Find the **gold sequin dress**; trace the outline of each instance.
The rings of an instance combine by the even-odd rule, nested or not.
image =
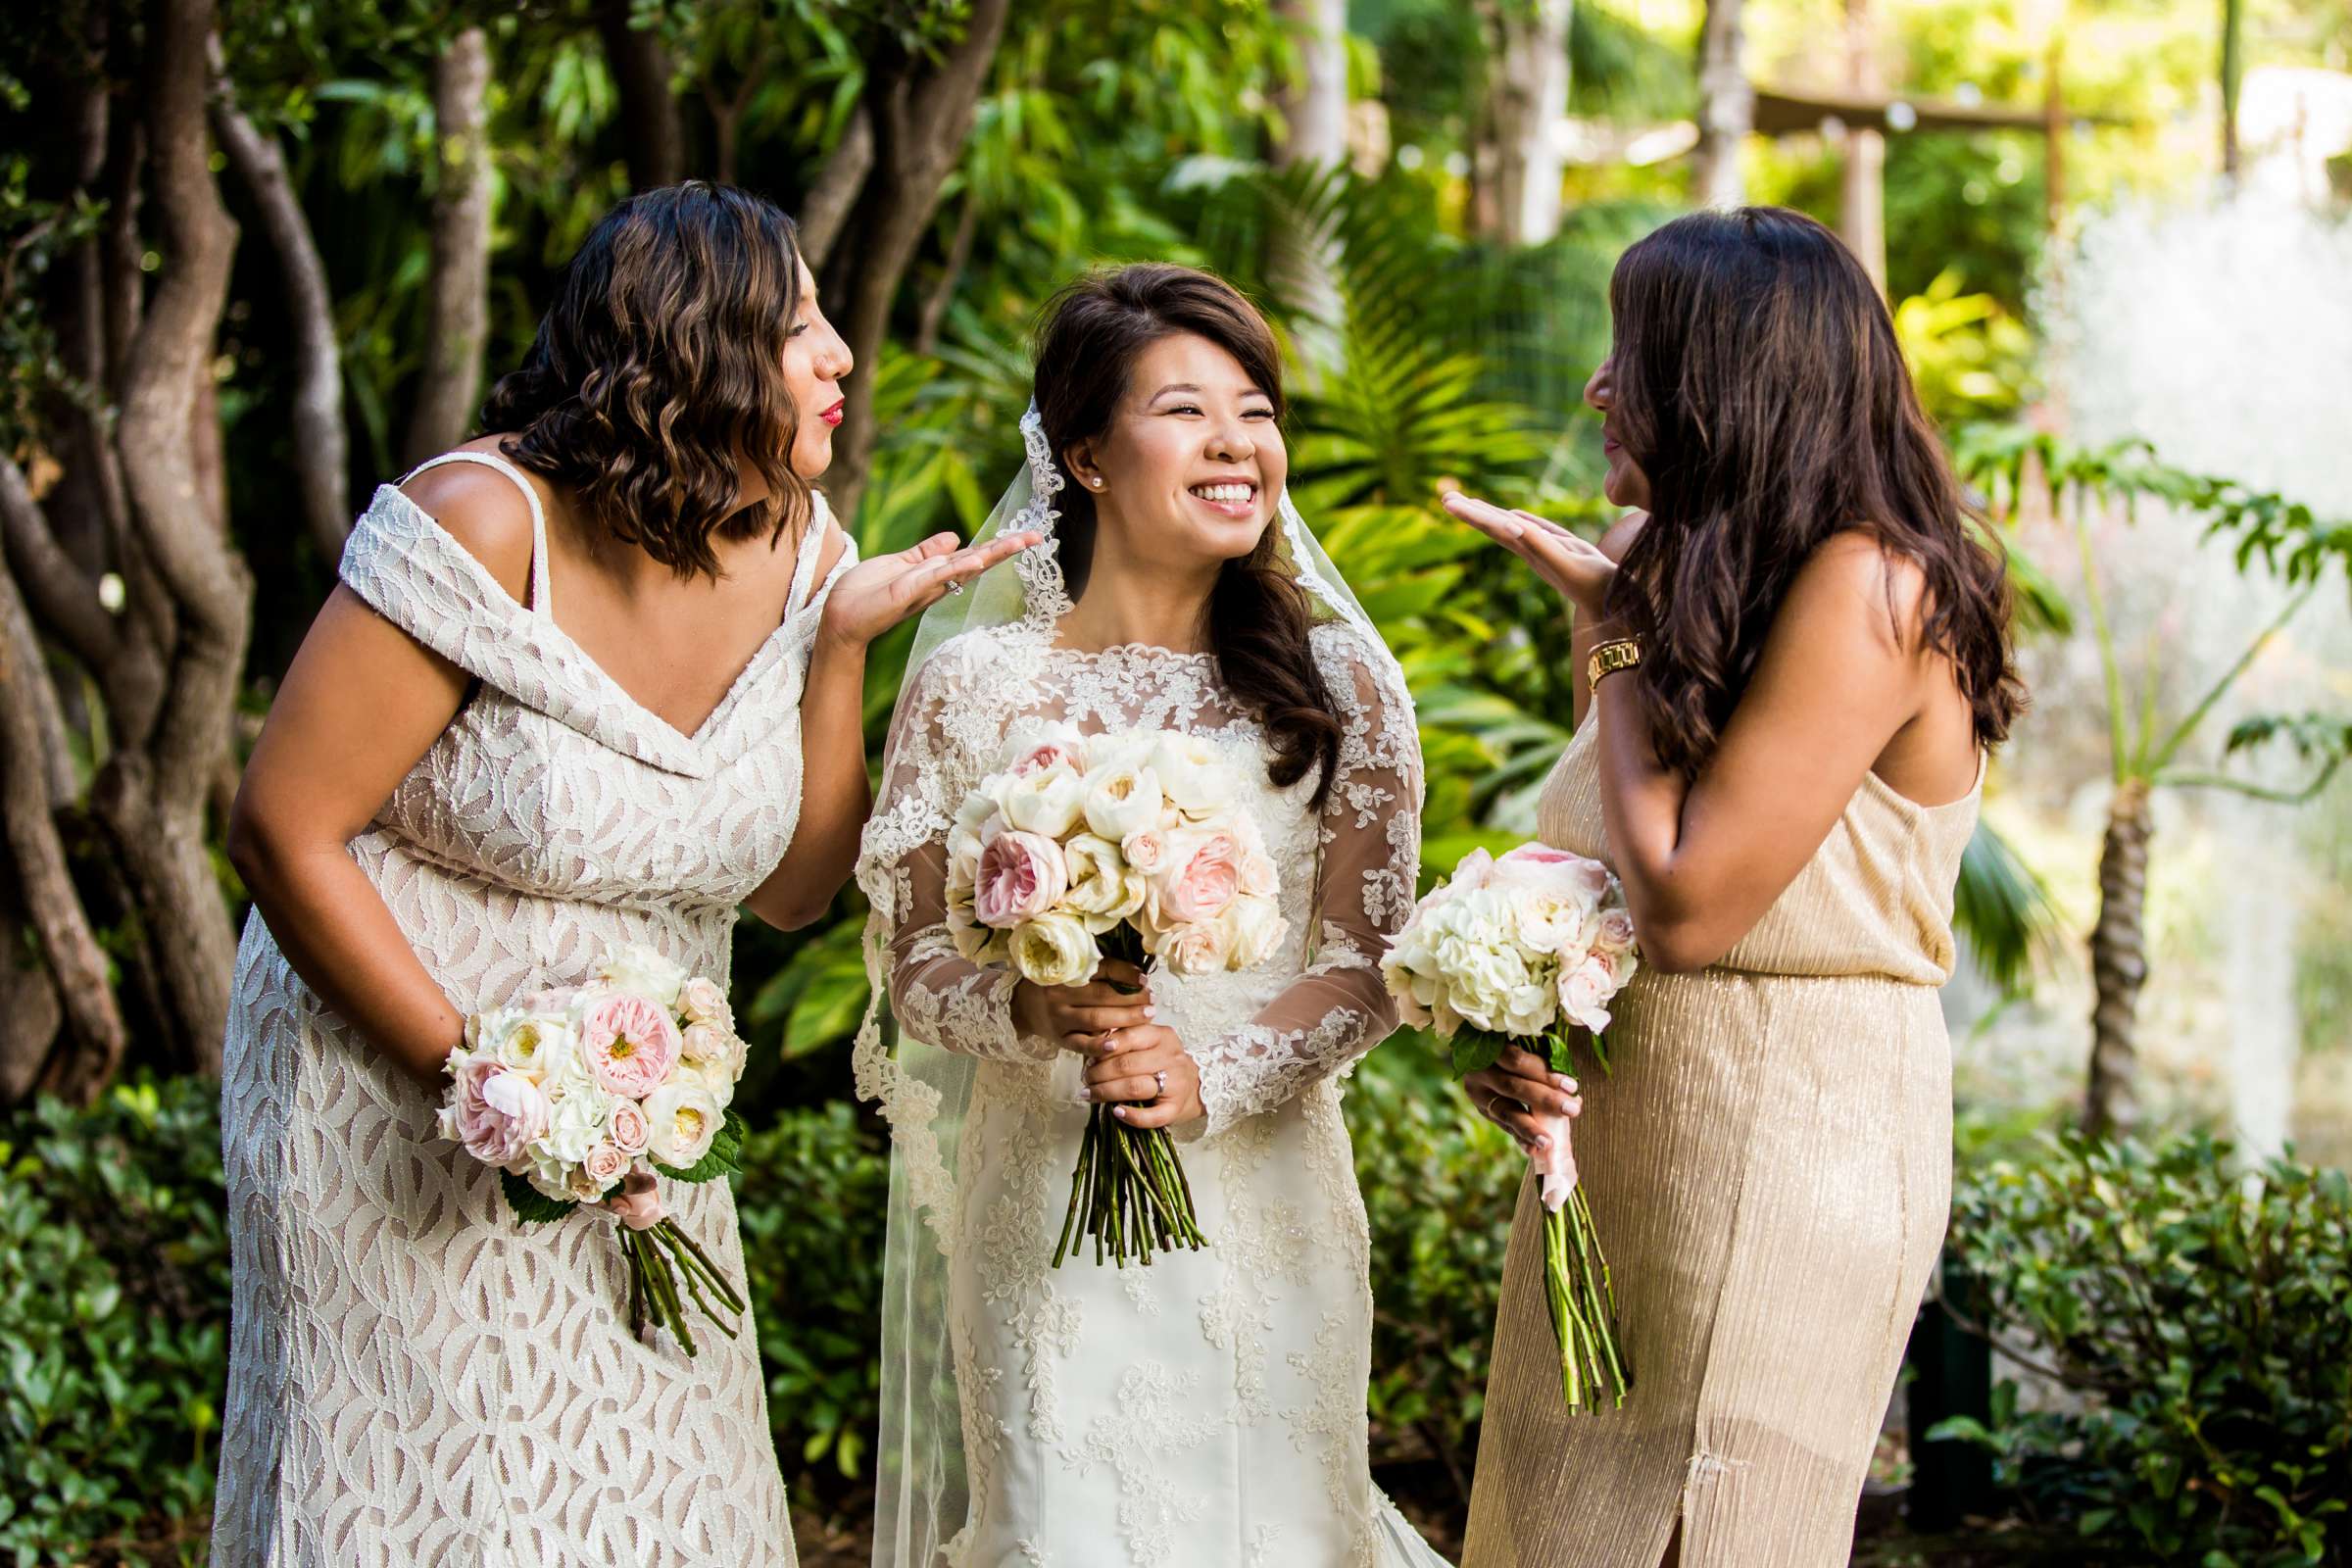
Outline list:
[[[1623,1409],[1570,1419],[1562,1408],[1556,1346],[1544,1303],[1537,1189],[1524,1185],[1510,1244],[1463,1568],[1655,1568],[1680,1520],[1684,1568],[1824,1568],[1848,1562],[1856,1503],[1911,1325],[1947,1224],[1951,1124],[1949,1043],[1936,993],[1952,972],[1951,904],[1958,865],[1978,814],[1983,774],[1966,798],[1923,808],[1868,775],[1818,852],[1757,924],[1718,964],[1694,975],[1642,970],[1618,1000],[1610,1040],[1615,1074],[1581,1073],[1586,1107],[1574,1134],[1579,1170],[1618,1285],[1622,1338],[1637,1383]],[[1593,722],[1581,726],[1544,788],[1538,824],[1546,844],[1607,860]]]

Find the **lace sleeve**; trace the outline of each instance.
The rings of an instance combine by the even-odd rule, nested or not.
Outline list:
[[[1335,637],[1336,648],[1318,650],[1326,681],[1340,708],[1346,730],[1324,811],[1313,912],[1318,928],[1307,968],[1242,1028],[1227,1037],[1187,1046],[1199,1066],[1207,1121],[1201,1137],[1215,1137],[1239,1119],[1269,1111],[1361,1056],[1396,1029],[1398,1014],[1378,968],[1386,943],[1409,916],[1416,889],[1423,782],[1422,763],[1411,700],[1360,648]]]
[[[945,920],[946,837],[957,805],[965,769],[954,765],[962,749],[949,727],[956,683],[951,656],[926,661],[906,706],[887,760],[879,804],[864,832],[865,889],[889,923],[888,985],[895,1015],[907,1034],[950,1051],[979,1057],[1032,1061],[1051,1060],[1056,1050],[1051,1042],[1022,1037],[1011,1022],[1011,995],[1017,978],[1009,969],[969,962],[956,949]]]

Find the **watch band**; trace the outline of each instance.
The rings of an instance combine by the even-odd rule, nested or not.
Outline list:
[[[1628,637],[1609,640],[1594,647],[1589,658],[1587,671],[1589,689],[1595,689],[1605,675],[1638,666],[1642,659],[1640,639]]]

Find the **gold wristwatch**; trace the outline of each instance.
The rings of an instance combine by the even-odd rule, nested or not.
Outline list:
[[[1609,674],[1638,666],[1642,660],[1642,645],[1638,638],[1627,637],[1608,640],[1595,646],[1588,659],[1588,690],[1595,690],[1603,677]]]

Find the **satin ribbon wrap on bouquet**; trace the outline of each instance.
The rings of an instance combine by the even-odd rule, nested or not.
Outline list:
[[[632,1332],[666,1327],[691,1356],[698,1350],[684,1309],[689,1301],[730,1339],[746,1303],[702,1246],[665,1213],[658,1179],[700,1184],[739,1169],[744,1127],[729,1109],[746,1054],[722,988],[641,947],[608,953],[591,983],[531,994],[516,1003],[468,1016],[465,1040],[444,1065],[453,1082],[438,1116],[438,1133],[499,1171],[506,1203],[524,1222],[549,1224],[587,1204],[614,1219],[618,1244],[629,1268],[628,1302]]]
[[[1638,968],[1635,932],[1621,890],[1605,865],[1536,843],[1494,858],[1478,849],[1423,900],[1388,949],[1382,971],[1406,1023],[1433,1031],[1447,1044],[1456,1077],[1493,1067],[1504,1050],[1516,1045],[1542,1057],[1552,1075],[1572,1074],[1572,1035],[1584,1032],[1597,1065],[1606,1073],[1607,1007]],[[1621,1406],[1633,1380],[1618,1344],[1617,1308],[1609,1267],[1576,1170],[1568,1116],[1536,1115],[1542,1146],[1529,1150],[1543,1198],[1546,1301],[1560,1348],[1563,1397],[1571,1413]]]
[[[1002,768],[973,787],[958,810],[947,841],[946,925],[965,959],[1009,967],[1036,986],[1078,986],[1095,979],[1105,957],[1181,977],[1251,969],[1271,957],[1289,929],[1277,904],[1278,878],[1257,824],[1239,805],[1242,783],[1225,755],[1206,739],[1169,730],[1083,735],[1061,724],[1009,752]],[[1154,1252],[1205,1245],[1177,1150],[1166,1129],[1133,1127],[1096,1103],[1083,1133],[1054,1261],[1058,1267],[1091,1236],[1097,1260],[1151,1262]]]

